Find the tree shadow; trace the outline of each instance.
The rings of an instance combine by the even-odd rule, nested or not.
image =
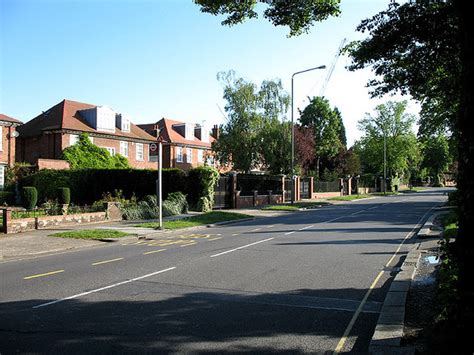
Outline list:
[[[90,297],[72,299],[46,307],[34,309],[33,307],[53,300],[47,299],[0,303],[2,318],[0,329],[0,350],[2,354],[15,353],[81,354],[140,353],[332,353],[357,308],[367,289],[310,290],[304,289],[281,293],[261,293],[257,294],[224,292],[218,291],[169,293],[168,285],[158,282],[135,282],[133,286],[100,293]],[[350,335],[357,340],[351,346],[352,351],[366,352],[377,321],[381,303],[369,300]],[[380,289],[385,293],[391,280],[387,279]],[[347,295],[357,295],[357,299],[348,299]],[[334,298],[336,292],[340,298]]]

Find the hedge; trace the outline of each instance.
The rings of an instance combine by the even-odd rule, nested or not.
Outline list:
[[[134,196],[139,199],[143,199],[148,195],[156,194],[156,188],[157,170],[115,169],[111,170],[99,169],[61,170],[50,170],[46,169],[26,177],[20,181],[20,186],[33,186],[37,188],[38,192],[38,199],[41,204],[47,200],[57,198],[57,186],[70,187],[71,202],[77,205],[91,204],[96,201],[102,198],[103,194],[108,192],[112,193],[116,190],[121,190],[124,197],[128,199]],[[163,179],[163,199],[167,198],[168,193],[178,191],[187,192],[186,174],[181,169],[163,169],[162,177]]]
[[[117,190],[121,190],[123,197],[129,199],[134,195],[139,201],[147,196],[156,194],[156,188],[157,170],[121,169],[107,170],[103,169],[83,169],[79,170],[42,170],[24,178],[20,182],[20,187],[27,186],[37,187],[39,204],[58,197],[58,187],[70,187],[71,202],[77,205],[89,205],[102,198],[104,193],[112,193]],[[196,207],[199,203],[200,199],[205,198],[212,205],[214,197],[214,188],[219,177],[217,170],[209,167],[200,167],[189,170],[188,174],[179,169],[163,169],[162,178],[163,200],[167,199],[169,193],[180,192],[186,195],[191,206]]]

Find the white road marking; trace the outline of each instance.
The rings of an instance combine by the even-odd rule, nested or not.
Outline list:
[[[31,307],[34,309],[40,308],[48,306],[59,303],[64,301],[73,299],[102,291],[112,288],[144,279],[150,277],[169,271],[176,269],[176,267],[171,267],[166,269],[165,269],[148,274],[138,277],[120,282],[107,286],[81,293],[53,301],[38,305]]]
[[[275,239],[273,238],[274,237],[270,238],[253,243],[249,244],[233,249],[210,256],[211,258],[219,256],[233,252],[239,250],[252,246],[258,244]]]

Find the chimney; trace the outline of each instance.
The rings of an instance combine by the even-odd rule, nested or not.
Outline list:
[[[211,134],[216,140],[219,139],[220,131],[220,129],[218,125],[214,125],[212,129],[212,134]]]

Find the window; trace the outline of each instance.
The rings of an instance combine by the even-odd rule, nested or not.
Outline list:
[[[192,163],[192,150],[191,148],[187,148],[186,155],[186,162],[188,163]]]
[[[202,163],[203,161],[203,151],[204,150],[200,149],[197,151],[198,155],[197,158],[198,162]]]
[[[105,147],[105,149],[109,152],[111,156],[114,156],[115,154],[115,148],[111,147]]]
[[[183,162],[183,157],[182,148],[180,147],[176,147],[176,161],[179,162]]]
[[[194,125],[190,124],[185,124],[185,139],[190,140],[194,140]]]
[[[144,153],[143,144],[141,143],[137,143],[136,146],[136,160],[139,161],[143,161],[144,159]]]
[[[3,126],[0,126],[0,151],[3,151]],[[2,185],[3,187],[3,184]]]
[[[125,157],[128,157],[128,142],[124,141],[120,141],[120,154]]]
[[[71,146],[77,143],[78,141],[79,143],[79,135],[74,134],[70,134],[70,143],[69,141],[70,146]]]

